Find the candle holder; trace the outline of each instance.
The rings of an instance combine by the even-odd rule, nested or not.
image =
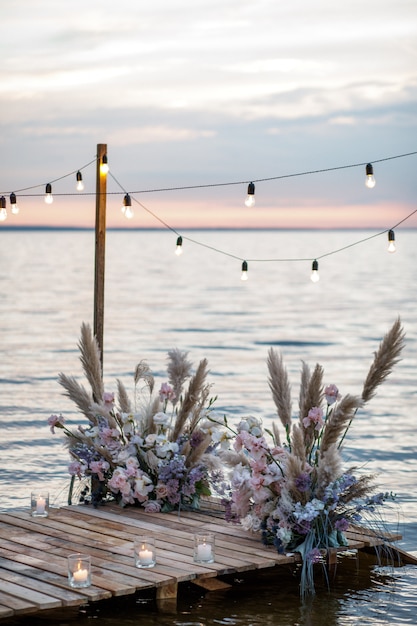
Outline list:
[[[69,583],[72,588],[83,588],[91,585],[91,556],[77,553],[69,555],[67,559],[68,563],[68,575]]]
[[[45,492],[31,492],[31,515],[34,517],[48,517],[49,511],[49,493]]]
[[[194,536],[194,561],[198,563],[210,563],[214,562],[215,558],[215,537],[214,533],[210,532],[206,532],[204,533],[196,533]]]
[[[156,562],[155,540],[153,537],[145,536],[140,536],[135,539],[134,544],[134,549],[135,563],[136,567],[141,568],[151,568],[155,566]]]

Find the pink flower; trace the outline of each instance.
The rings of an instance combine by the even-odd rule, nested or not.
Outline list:
[[[168,495],[168,489],[166,485],[162,483],[158,483],[156,487],[156,492],[157,498],[162,499],[166,498]]]
[[[159,393],[159,394],[161,401],[171,401],[175,399],[176,395],[172,387],[167,383],[162,383]]]
[[[331,384],[326,387],[324,391],[326,400],[328,405],[331,405],[341,398],[337,385]]]
[[[114,393],[110,392],[104,392],[103,396],[103,400],[106,405],[113,405],[114,403]]]
[[[245,443],[247,449],[253,458],[259,462],[260,460],[265,458],[265,451],[268,447],[266,442],[263,437],[256,437],[249,434]]]
[[[95,461],[91,461],[90,464],[90,469],[93,473],[97,475],[100,481],[104,481],[105,480],[104,473],[102,472],[106,472],[110,467],[109,463],[106,461],[102,459],[103,460]]]
[[[234,447],[237,452],[241,451],[244,446],[245,448],[245,445],[247,441],[250,436],[248,432],[244,430],[241,430],[235,438]]]
[[[323,410],[319,407],[313,407],[309,412],[307,417],[303,418],[303,424],[305,428],[309,428],[313,424],[315,430],[320,430],[324,423],[323,418]]]
[[[152,513],[157,513],[161,511],[161,504],[156,500],[148,500],[143,505],[145,512]]]
[[[265,473],[267,469],[267,465],[264,459],[255,460],[255,459],[250,462],[250,464],[254,475],[255,474],[261,474]]]
[[[48,419],[48,423],[50,427],[51,434],[55,434],[54,428],[56,427],[61,428],[65,427],[63,425],[65,421],[65,420],[61,413],[59,416],[55,415],[51,415]]]
[[[73,476],[78,476],[81,480],[81,477],[86,469],[85,465],[81,464],[79,461],[73,461],[68,465],[68,470],[69,474]]]

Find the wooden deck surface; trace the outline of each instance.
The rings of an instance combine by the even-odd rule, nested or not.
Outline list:
[[[16,615],[35,613],[45,610],[79,606],[86,603],[133,593],[142,589],[155,588],[158,600],[176,597],[178,583],[188,581],[214,588],[218,576],[299,562],[299,555],[279,555],[273,547],[263,546],[259,537],[225,521],[214,511],[149,514],[138,508],[121,508],[111,503],[96,509],[90,506],[70,506],[51,510],[48,518],[32,518],[28,511],[10,511],[0,514],[0,619]],[[75,552],[90,554],[92,559],[92,586],[81,589],[73,589],[69,586],[67,572],[67,556]],[[156,540],[156,567],[149,569],[139,569],[134,565],[133,545],[134,537],[140,534],[152,534]],[[200,530],[215,532],[215,562],[203,565],[193,562],[193,534]],[[375,537],[358,532],[349,533],[349,549],[362,549],[382,542]]]

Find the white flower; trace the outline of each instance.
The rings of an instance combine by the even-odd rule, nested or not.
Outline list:
[[[157,412],[153,417],[154,424],[160,426],[164,426],[168,424],[170,420],[170,416],[163,412]]]
[[[134,479],[134,491],[135,495],[139,495],[145,498],[153,488],[153,484],[150,478],[145,474],[141,476]]]
[[[220,447],[223,449],[229,449],[229,440],[233,438],[233,435],[224,429],[214,428],[211,432],[211,436],[213,443],[220,443]]]
[[[129,456],[125,462],[126,468],[137,468],[139,467],[139,463],[137,458],[133,456]]]
[[[157,435],[155,434],[150,434],[145,438],[144,442],[146,446],[150,447],[154,445],[156,445],[155,444],[157,440]]]
[[[250,531],[257,532],[260,528],[261,524],[261,520],[256,516],[252,514],[248,514],[247,516],[242,519],[241,520],[241,524],[242,526],[245,530]]]
[[[284,545],[286,545],[291,541],[292,537],[292,533],[290,529],[286,527],[281,527],[277,530],[276,534],[277,538],[281,540]]]

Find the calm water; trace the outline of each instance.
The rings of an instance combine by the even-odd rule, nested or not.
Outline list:
[[[176,236],[168,232],[111,232],[107,233],[105,302],[104,371],[107,391],[113,391],[117,376],[131,389],[132,371],[139,360],[146,359],[162,383],[165,379],[166,352],[173,347],[187,350],[193,363],[208,357],[217,409],[228,414],[232,422],[240,415],[259,415],[267,424],[275,415],[267,383],[266,354],[271,345],[281,350],[293,385],[293,405],[296,412],[301,361],[323,364],[326,384],[335,383],[343,393],[359,393],[381,338],[400,314],[406,334],[406,349],[392,376],[356,420],[346,444],[347,463],[364,465],[377,474],[381,489],[397,492],[397,506],[385,513],[390,526],[403,534],[402,547],[411,552],[417,551],[417,473],[415,428],[417,395],[417,334],[415,272],[417,261],[417,231],[396,231],[397,253],[388,255],[385,234],[320,260],[320,283],[310,282],[311,261],[249,262],[249,281],[240,281],[241,261],[187,241],[186,236],[244,259],[316,258],[370,236],[374,232],[332,231],[185,232],[182,257],[174,256]],[[0,508],[27,506],[31,488],[47,487],[56,503],[65,502],[67,487],[67,456],[59,436],[51,436],[45,421],[51,413],[61,413],[79,423],[71,402],[63,396],[56,379],[59,372],[81,376],[77,345],[82,321],[93,323],[94,231],[5,231],[0,229],[0,421]],[[189,626],[223,624],[230,626],[290,624],[417,624],[416,598],[417,567],[396,569],[361,567],[347,561],[339,568],[346,571],[330,594],[323,590],[309,607],[300,607],[296,582],[287,579],[271,582],[262,575],[255,581],[236,581],[232,593],[200,595],[191,590],[179,603],[177,613],[160,614],[146,599],[126,599],[113,610],[93,607],[84,615],[73,616],[77,623],[128,624]],[[59,624],[73,623],[68,615]]]

